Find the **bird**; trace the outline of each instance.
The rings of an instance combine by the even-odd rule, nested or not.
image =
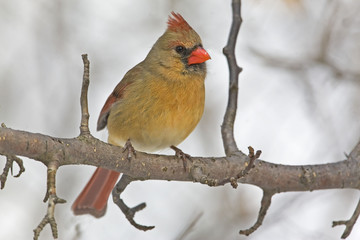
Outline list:
[[[155,152],[173,146],[180,144],[194,129],[203,115],[205,100],[205,93],[206,61],[210,59],[210,55],[203,47],[200,36],[195,31],[179,13],[171,12],[168,18],[166,30],[157,40],[143,61],[135,66],[127,72],[107,99],[100,113],[97,124],[97,130],[99,131],[107,127],[108,131],[108,143],[119,146],[125,146],[128,140],[136,151]],[[89,214],[97,218],[102,217],[106,211],[108,198],[120,175],[118,172],[98,167],[83,190],[72,205],[72,209],[75,215]]]

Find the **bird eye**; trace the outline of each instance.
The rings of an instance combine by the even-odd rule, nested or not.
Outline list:
[[[181,45],[177,46],[176,45],[175,49],[177,53],[181,53],[184,52],[185,48],[186,47],[181,46]]]

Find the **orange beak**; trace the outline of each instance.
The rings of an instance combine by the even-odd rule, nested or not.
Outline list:
[[[208,54],[206,50],[201,47],[198,47],[193,51],[188,59],[188,64],[190,65],[195,64],[202,63],[210,59],[211,59],[210,55]]]

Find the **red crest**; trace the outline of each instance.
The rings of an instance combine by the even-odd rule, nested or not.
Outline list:
[[[191,27],[181,15],[177,13],[173,12],[171,12],[172,16],[169,16],[168,23],[168,29],[174,31],[188,31],[192,29]]]

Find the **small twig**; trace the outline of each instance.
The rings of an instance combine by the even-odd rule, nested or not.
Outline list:
[[[262,152],[260,151],[262,150],[257,150],[255,154],[254,151],[254,150],[250,145],[248,148],[249,152],[248,157],[249,157],[249,161],[246,166],[245,169],[240,172],[236,177],[232,177],[230,178],[230,182],[233,188],[237,188],[238,185],[237,180],[241,178],[248,174],[250,170],[254,167],[255,160],[259,158]]]
[[[221,128],[223,143],[226,155],[228,156],[237,152],[239,152],[234,136],[234,125],[236,114],[237,109],[238,93],[238,78],[239,74],[242,70],[237,64],[235,54],[235,47],[238,33],[242,22],[241,13],[241,0],[232,0],[232,23],[228,40],[227,45],[223,48],[223,52],[227,59],[228,63],[230,76],[229,77],[229,94],[228,103]]]
[[[341,237],[342,239],[346,239],[350,234],[359,216],[360,212],[360,199],[357,205],[353,214],[349,220],[335,221],[333,221],[332,227],[333,227],[341,225],[345,225],[346,227]]]
[[[88,99],[87,99],[90,75],[89,73],[90,69],[90,63],[87,57],[87,54],[83,54],[82,57],[84,65],[84,69],[82,86],[81,93],[80,101],[81,109],[81,120],[80,131],[80,135],[90,135],[89,127],[88,125],[90,114],[89,116],[88,107]]]
[[[238,179],[246,175],[254,166],[254,164],[255,160],[259,158],[262,152],[261,150],[257,150],[255,154],[254,151],[254,150],[250,145],[248,148],[249,152],[248,156],[249,158],[249,162],[244,170],[239,174],[237,176]]]
[[[265,191],[264,189],[263,193],[263,197],[261,203],[261,207],[258,216],[257,220],[253,226],[248,229],[244,230],[240,230],[240,232],[239,233],[247,236],[254,232],[255,231],[261,226],[264,219],[267,211],[269,208],[271,203],[271,199],[274,194],[274,192],[270,191]]]
[[[123,174],[121,178],[115,187],[112,192],[113,200],[114,203],[119,207],[126,217],[130,223],[131,224],[136,228],[140,230],[146,231],[154,228],[154,226],[147,226],[141,225],[135,222],[134,217],[136,213],[137,212],[145,208],[146,207],[146,203],[142,203],[132,208],[129,208],[120,197],[120,195],[131,182],[135,180],[130,177],[130,176]]]
[[[55,180],[56,176],[56,172],[59,166],[58,162],[57,161],[53,161],[49,163],[47,173],[47,189],[46,194],[44,200],[44,202],[48,201],[48,206],[46,215],[44,217],[38,226],[33,230],[34,232],[34,240],[37,240],[40,234],[40,233],[46,225],[46,224],[50,224],[50,225],[54,239],[57,239],[58,237],[57,225],[54,217],[55,205],[59,203],[66,203],[65,199],[58,198],[56,194],[56,185]]]
[[[9,170],[11,170],[11,175],[13,175],[13,162],[16,162],[19,167],[19,171],[17,175],[13,176],[15,177],[19,177],[25,170],[22,160],[16,156],[6,156],[6,162],[3,172],[0,176],[0,182],[1,184],[0,189],[3,189],[5,186]]]

